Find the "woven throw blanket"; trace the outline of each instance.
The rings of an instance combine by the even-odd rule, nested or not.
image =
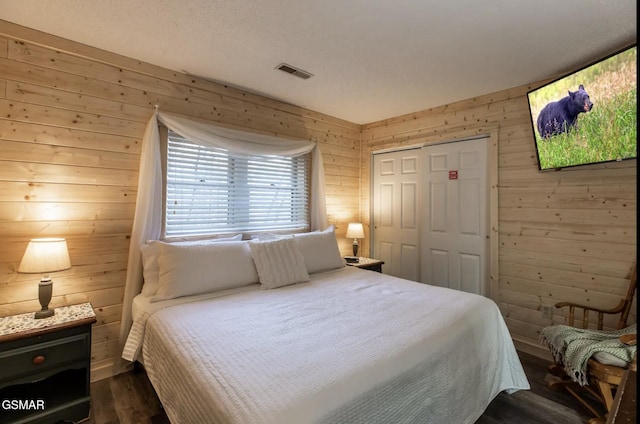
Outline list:
[[[596,352],[605,352],[630,363],[636,351],[636,346],[629,346],[619,341],[619,337],[624,334],[636,333],[636,324],[620,330],[612,331],[603,331],[577,328],[564,325],[557,325],[544,328],[541,334],[541,341],[547,345],[553,354],[555,363],[564,367],[565,373],[582,386],[588,385],[586,371],[588,359]]]

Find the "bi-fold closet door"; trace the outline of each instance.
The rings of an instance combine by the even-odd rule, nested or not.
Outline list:
[[[378,154],[373,155],[373,177],[372,198],[373,202],[372,219],[372,256],[385,262],[382,273],[420,282],[420,236],[419,232],[420,210],[419,203],[420,181],[423,153],[421,148],[409,149]]]
[[[420,146],[398,151],[374,152],[373,158],[372,199],[372,256],[386,261],[382,272],[407,279],[484,295],[488,293],[488,236],[487,137],[468,140]]]

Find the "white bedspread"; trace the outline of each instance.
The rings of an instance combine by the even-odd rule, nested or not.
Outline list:
[[[494,302],[481,296],[407,281],[369,271],[348,267],[340,270],[314,275],[312,281],[267,291],[254,286],[208,299],[168,305],[154,305],[153,310],[138,307],[137,328],[130,338],[129,353],[135,351],[136,339],[143,339],[142,355],[149,377],[172,423],[279,423],[420,423],[455,424],[474,423],[494,397],[503,390],[529,389],[529,385],[500,312]]]

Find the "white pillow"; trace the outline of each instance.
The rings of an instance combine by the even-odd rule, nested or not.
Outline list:
[[[315,232],[295,234],[295,238],[304,259],[308,274],[340,268],[345,266],[345,260],[341,257],[334,229],[335,227],[331,226],[322,232]]]
[[[258,276],[247,241],[231,241],[223,243],[191,244],[186,245],[172,244],[161,244],[158,260],[159,270],[159,285],[156,295],[151,297],[152,302],[201,293],[210,292],[244,286],[258,282]]]
[[[160,255],[158,259],[158,292],[151,298],[151,302],[195,294],[204,293],[244,286],[258,282],[258,274],[252,260],[248,242],[244,241],[232,241],[224,243],[204,243],[182,245],[173,243],[160,243]]]
[[[158,286],[158,266],[157,259],[160,254],[160,245],[167,243],[155,240],[151,240],[140,247],[143,265],[143,277],[144,281],[141,293],[145,296],[152,296],[156,294]],[[171,244],[180,245],[203,244],[232,241],[238,241],[242,240],[243,234],[238,234],[233,236],[191,241],[172,242]]]
[[[253,258],[259,277],[262,289],[271,289],[310,280],[306,269],[304,259],[299,250],[296,240],[292,237],[287,237],[264,241],[253,241],[249,242],[251,254]]]
[[[591,356],[597,361],[605,365],[611,365],[623,368],[626,368],[629,364],[629,363],[619,358],[608,352],[597,351]]]
[[[140,247],[141,257],[142,255],[143,271],[143,277],[144,281],[141,293],[145,296],[152,296],[157,292],[158,284],[158,273],[159,269],[157,261],[159,254],[159,245],[157,241],[151,241]]]
[[[304,258],[308,274],[340,268],[345,266],[345,262],[340,253],[335,233],[335,227],[332,225],[324,230],[305,233],[298,233],[293,235],[298,243],[299,248]],[[279,239],[287,236],[270,233],[262,233],[257,235],[257,239],[262,241]]]

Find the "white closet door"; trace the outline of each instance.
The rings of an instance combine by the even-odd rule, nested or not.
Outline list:
[[[423,188],[424,196],[421,254],[422,282],[483,295],[488,294],[487,281],[487,261],[488,257],[487,216],[487,138],[426,146],[422,167],[424,171]]]
[[[383,266],[383,273],[415,281],[420,281],[419,226],[419,218],[418,203],[420,174],[419,169],[422,155],[421,148],[377,154],[373,156],[373,209],[372,213],[373,231],[372,256],[385,262]]]

